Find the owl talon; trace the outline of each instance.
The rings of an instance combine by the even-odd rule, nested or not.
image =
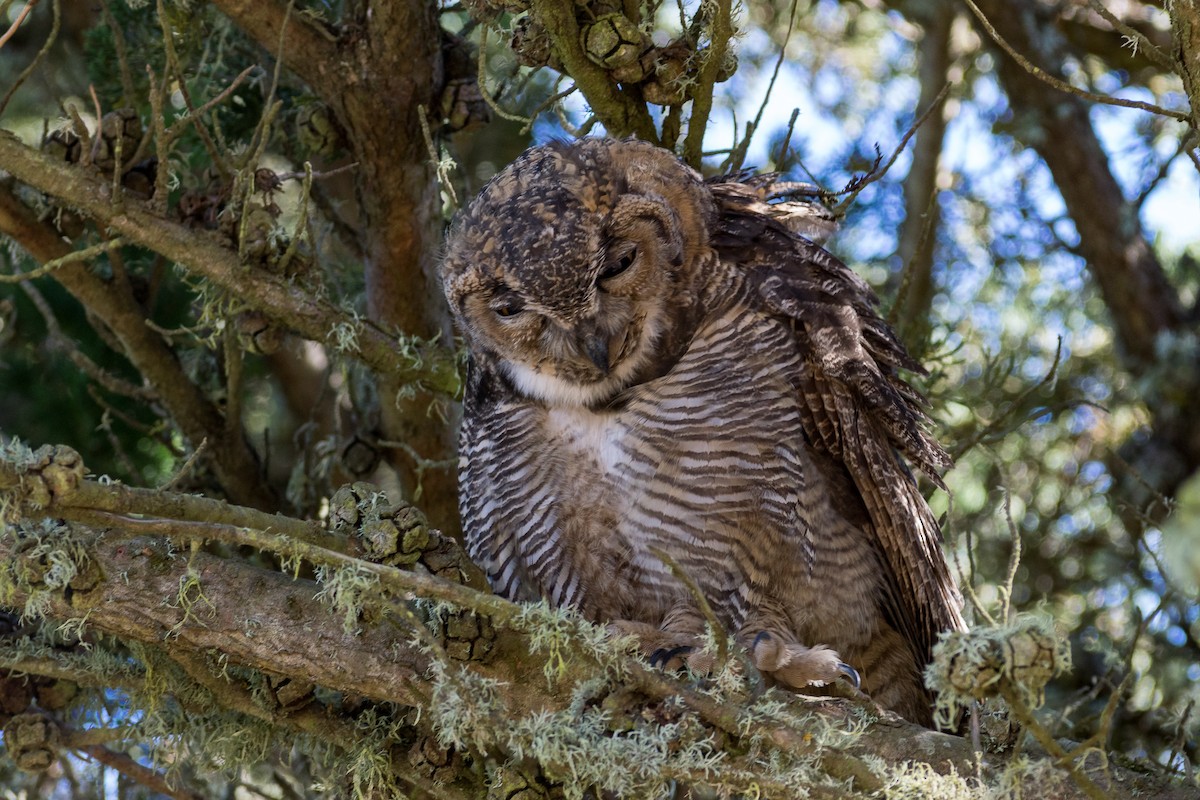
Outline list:
[[[666,669],[668,664],[675,659],[679,657],[688,655],[696,650],[695,646],[684,645],[672,648],[659,648],[652,653],[649,658],[649,662],[652,667],[658,669]]]
[[[847,680],[853,685],[856,690],[859,690],[861,686],[861,680],[860,675],[856,669],[849,665],[843,662],[838,662],[837,669],[844,674]]]

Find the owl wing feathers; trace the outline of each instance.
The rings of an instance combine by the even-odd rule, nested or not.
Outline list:
[[[895,596],[886,599],[897,626],[925,661],[941,630],[964,629],[960,597],[940,551],[940,531],[909,470],[896,454],[901,454],[939,486],[945,488],[937,472],[952,461],[927,431],[923,397],[897,374],[898,369],[924,373],[877,312],[875,295],[864,281],[830,253],[798,233],[797,219],[819,217],[806,203],[767,203],[776,193],[771,179],[740,180],[736,179],[709,183],[718,208],[711,241],[724,261],[741,265],[751,286],[757,289],[765,309],[789,321],[806,358],[804,374],[797,377],[805,429],[812,445],[842,462],[862,497],[889,570],[888,582]]]

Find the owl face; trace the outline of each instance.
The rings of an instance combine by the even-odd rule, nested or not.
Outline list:
[[[531,150],[493,180],[457,222],[451,233],[442,272],[447,296],[475,357],[493,359],[522,393],[552,404],[600,405],[649,376],[665,331],[673,324],[675,309],[692,298],[693,265],[707,234],[704,205],[690,196],[706,197],[698,176],[662,151],[642,143],[591,140],[568,145],[550,145]]]

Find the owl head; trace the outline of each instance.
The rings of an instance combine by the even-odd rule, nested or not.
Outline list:
[[[715,212],[712,197],[698,174],[664,150],[639,141],[585,140],[534,147],[495,177],[456,221],[450,233],[442,271],[446,296],[474,357],[492,361],[521,393],[550,404],[594,406],[608,402],[629,387],[654,376],[689,309],[695,306],[699,269],[713,256],[707,236]]]

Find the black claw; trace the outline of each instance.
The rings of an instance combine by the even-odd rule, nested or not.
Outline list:
[[[839,662],[837,666],[838,670],[844,674],[853,685],[855,689],[860,689],[860,675],[854,668],[847,664]]]
[[[661,648],[655,651],[650,655],[649,660],[651,667],[656,668],[664,668],[675,658],[679,656],[689,654],[697,649],[692,646],[680,646],[671,649]]]
[[[755,654],[757,647],[762,641],[771,639],[771,635],[766,631],[760,631],[756,636],[750,647],[750,654]]]

